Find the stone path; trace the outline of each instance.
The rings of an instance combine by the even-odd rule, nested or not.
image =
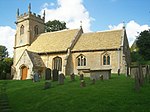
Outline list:
[[[0,84],[0,112],[13,112],[10,106],[9,105],[8,97],[6,91],[6,87],[7,83],[4,83]]]

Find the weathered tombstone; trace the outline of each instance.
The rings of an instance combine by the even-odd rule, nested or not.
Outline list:
[[[82,74],[80,74],[80,80],[84,80],[84,75]]]
[[[103,80],[103,75],[100,75],[100,79]]]
[[[140,64],[138,70],[139,68],[139,76],[140,86],[143,86],[144,80],[142,69],[142,66]]]
[[[63,73],[60,73],[58,76],[58,84],[62,84],[63,86],[64,82],[64,79],[65,77]]]
[[[73,72],[70,76],[71,81],[75,81],[75,74]]]
[[[53,72],[53,81],[58,81],[58,70],[54,69]]]
[[[139,91],[140,87],[140,83],[139,80],[140,82],[139,77],[139,72],[137,67],[135,77],[135,90],[138,91]]]
[[[51,82],[49,81],[50,82],[46,81],[44,85],[44,90],[49,89],[51,86]]]
[[[80,83],[80,87],[85,87],[86,85],[84,80],[81,80]]]
[[[51,69],[49,68],[47,68],[45,72],[45,80],[51,80]]]
[[[120,69],[118,69],[118,76],[120,76]]]
[[[39,81],[39,76],[38,72],[35,72],[33,76],[33,82],[35,82]]]

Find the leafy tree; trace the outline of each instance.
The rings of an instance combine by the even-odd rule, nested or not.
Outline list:
[[[13,64],[13,59],[8,57],[8,52],[6,47],[1,45],[0,46],[0,79],[6,79],[6,74],[9,73],[10,74],[11,70],[12,62]]]
[[[61,22],[58,20],[54,20],[52,21],[47,21],[49,22],[45,23],[46,27],[46,32],[52,32],[61,30],[66,29],[66,23],[65,22]]]
[[[150,31],[144,31],[142,32],[141,32],[137,39],[136,46],[137,44],[139,54],[143,57],[145,61],[146,61],[150,60]]]
[[[1,45],[0,46],[0,60],[1,60],[6,57],[8,57],[8,52],[6,47]]]

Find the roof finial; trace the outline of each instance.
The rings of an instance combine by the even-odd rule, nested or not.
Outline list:
[[[125,29],[125,22],[123,20],[123,29]]]
[[[29,13],[31,13],[31,3],[29,3],[28,10]]]
[[[82,21],[80,21],[80,26],[82,29]]]
[[[19,7],[17,10],[17,14],[16,14],[18,18],[19,14]]]

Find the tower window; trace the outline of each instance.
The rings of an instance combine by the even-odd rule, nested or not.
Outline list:
[[[34,32],[35,36],[39,34],[38,30],[38,26],[37,24],[34,28]]]
[[[78,56],[77,59],[78,66],[86,66],[86,57],[85,56],[81,54],[81,55]]]
[[[24,34],[24,27],[23,24],[20,28],[20,35]]]

